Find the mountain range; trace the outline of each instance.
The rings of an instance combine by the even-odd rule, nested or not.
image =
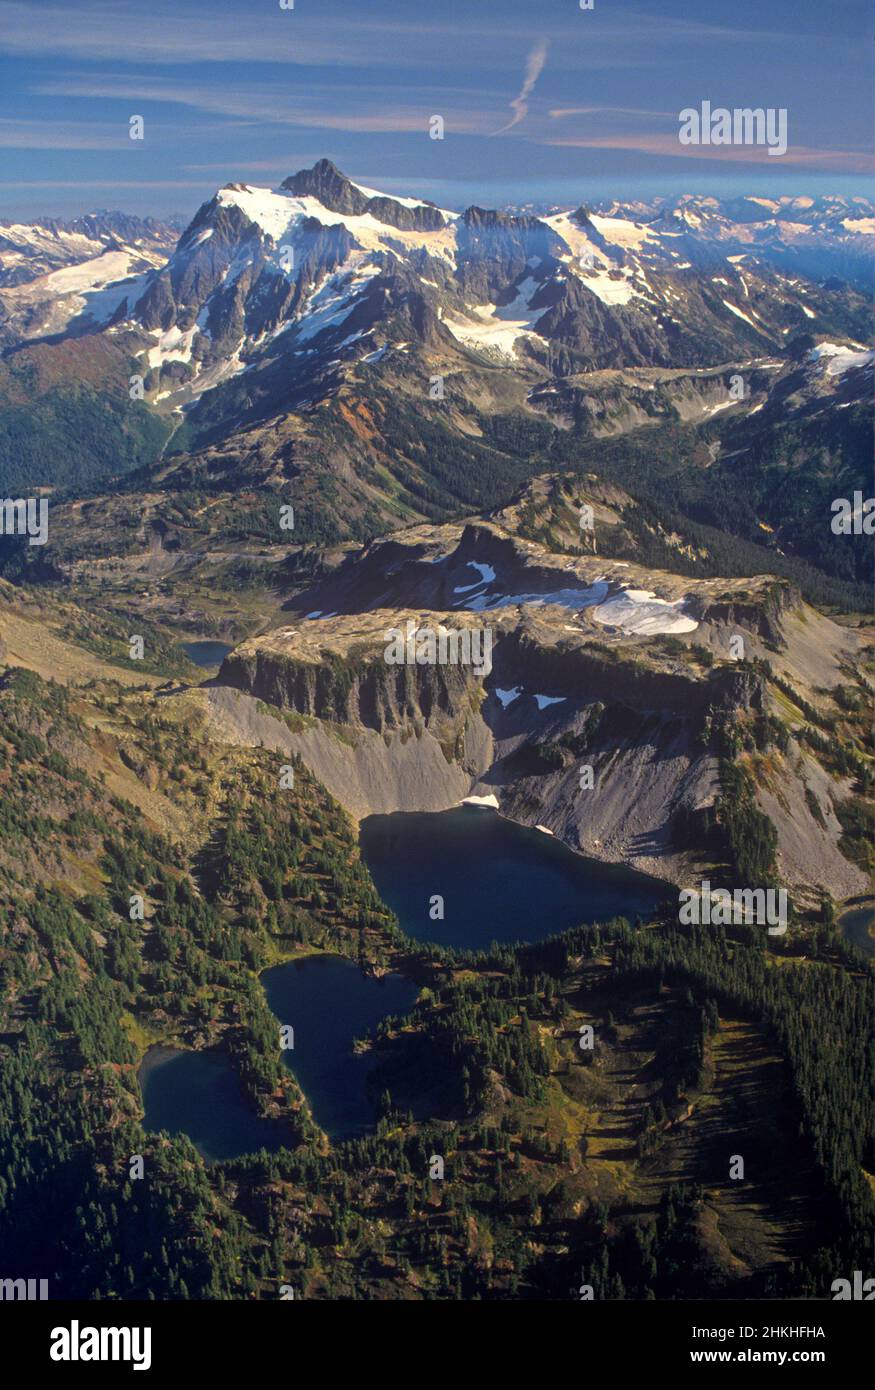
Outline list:
[[[112,214],[4,232],[15,249],[0,253],[0,330],[6,345],[0,365],[0,491],[57,490],[55,537],[61,556],[77,552],[65,499],[91,487],[123,497],[145,527],[121,538],[161,548],[166,533],[177,550],[238,546],[241,535],[276,544],[278,505],[295,497],[297,544],[363,541],[392,527],[501,505],[540,470],[597,463],[625,487],[694,525],[727,529],[799,580],[806,565],[858,590],[830,593],[846,606],[872,576],[871,552],[856,536],[838,552],[807,524],[807,510],[867,486],[872,353],[864,269],[873,263],[875,208],[863,198],[687,198],[520,215],[471,207],[459,213],[359,186],[325,159],[270,190],[234,182],[203,205],[175,243],[171,227]]]

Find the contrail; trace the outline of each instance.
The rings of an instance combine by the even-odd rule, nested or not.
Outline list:
[[[509,103],[514,114],[508,124],[494,134],[501,134],[513,128],[524,119],[528,112],[528,99],[544,67],[548,49],[548,41],[542,40],[533,47],[527,59],[525,77],[519,95]]]

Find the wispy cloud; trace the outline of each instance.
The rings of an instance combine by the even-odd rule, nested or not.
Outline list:
[[[548,48],[548,41],[542,40],[533,46],[528,56],[524,80],[518,96],[511,100],[510,105],[513,115],[510,121],[494,134],[504,134],[524,120],[529,111],[528,101],[545,65]]]
[[[108,74],[99,77],[75,77],[41,83],[35,90],[38,95],[59,97],[110,98],[132,102],[182,105],[210,116],[221,115],[264,125],[290,126],[364,133],[427,133],[430,114],[441,107],[433,101],[386,103],[385,88],[346,86],[344,107],[339,107],[335,93],[310,89],[306,106],[291,98],[285,86],[179,83],[160,76],[148,77]],[[447,127],[455,133],[486,132],[487,116],[479,109],[446,108]]]
[[[370,5],[301,6],[292,11],[281,11],[276,0],[210,0],[151,0],[145,20],[138,0],[76,0],[75,5],[40,0],[38,24],[34,22],[34,0],[0,0],[0,53],[51,56],[80,62],[155,63],[165,66],[242,63],[304,67],[397,67],[402,63],[423,66],[436,62],[502,73],[531,31],[528,23],[514,22],[512,15],[476,0],[463,0],[455,7],[434,7],[432,19],[424,19],[421,6],[410,16],[413,7]],[[574,66],[625,66],[622,31],[605,38],[607,52],[580,54]],[[554,16],[548,21],[552,32],[573,40],[580,27],[572,20]],[[464,32],[465,44],[460,48],[459,33]]]
[[[639,133],[547,138],[542,144],[571,149],[624,151],[652,156],[723,162],[764,164],[774,170],[779,166],[795,165],[847,173],[875,173],[875,155],[862,151],[812,148],[804,146],[790,146],[780,159],[770,157],[767,147],[750,145],[728,145],[718,148],[680,144],[676,135]]]
[[[77,123],[0,118],[0,148],[44,150],[119,150],[129,145],[127,126],[123,130],[119,124],[114,128],[108,123]]]
[[[677,120],[677,111],[648,110],[637,108],[603,105],[594,106],[584,106],[553,108],[549,110],[548,115],[553,119],[564,119],[572,116],[583,115],[590,115],[613,114],[649,117],[668,117]]]
[[[65,179],[23,180],[17,179],[10,181],[0,180],[0,191],[7,188],[13,191],[20,189],[45,189],[104,190],[133,189],[141,192],[159,188],[171,188],[189,190],[211,190],[214,186],[213,181],[163,180],[96,180],[76,178]]]
[[[37,24],[33,0],[0,0],[0,51],[18,55],[50,55],[76,61],[133,64],[153,62],[166,66],[223,63],[291,64],[295,66],[394,67],[400,61],[432,64],[436,56],[444,61],[502,72],[520,43],[532,37],[527,5],[486,6],[482,0],[458,0],[454,6],[434,7],[428,19],[420,7],[378,0],[371,6],[302,6],[282,12],[275,0],[210,0],[151,0],[145,20],[139,0],[77,0],[74,5],[53,0],[40,0]],[[556,6],[557,13],[543,15],[544,30],[558,42],[553,61],[569,70],[635,67],[653,62],[653,47],[673,48],[683,38],[743,42],[745,34],[737,29],[691,25],[663,16],[637,15],[631,53],[628,21],[599,17],[599,45],[580,45],[580,15]]]
[[[146,17],[125,0],[93,0],[76,6],[40,5],[37,23],[32,2],[3,0],[0,50],[13,54],[50,54],[87,61],[158,62],[164,65],[222,62],[292,63],[301,66],[361,62],[361,51],[339,25],[308,26],[305,31],[277,6],[268,18],[274,22],[252,23],[245,13],[202,5],[193,7],[153,0]]]

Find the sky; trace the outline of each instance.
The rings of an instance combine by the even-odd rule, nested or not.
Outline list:
[[[589,11],[576,0],[294,0],[290,9],[266,0],[0,0],[0,218],[72,217],[99,207],[187,218],[229,180],[268,186],[326,156],[359,183],[431,200],[444,207],[563,204],[683,193],[874,193],[872,65],[875,19],[866,0],[596,0]],[[786,109],[789,149],[779,158],[758,147],[681,145],[678,113],[705,101],[714,106]],[[444,139],[430,139],[429,122],[437,114],[444,120]],[[144,139],[129,139],[131,116],[143,117]]]

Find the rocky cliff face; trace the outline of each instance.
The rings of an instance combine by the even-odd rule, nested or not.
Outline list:
[[[448,665],[388,665],[375,650],[365,656],[354,652],[345,656],[327,651],[322,665],[252,643],[245,645],[225,659],[220,676],[222,683],[248,692],[282,710],[325,721],[383,732],[409,728],[418,722],[428,727],[457,719],[475,696],[478,683],[467,668]]]

